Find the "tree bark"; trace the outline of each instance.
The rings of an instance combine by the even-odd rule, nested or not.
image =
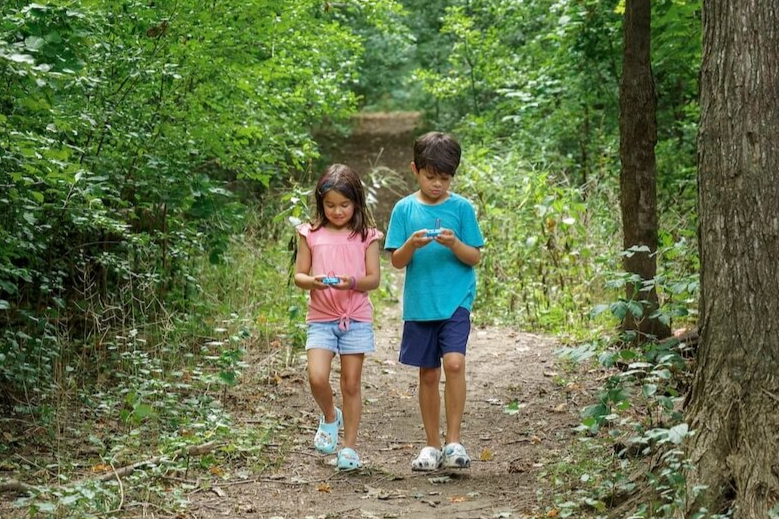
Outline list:
[[[698,484],[709,487],[688,507],[690,513],[704,505],[711,513],[734,509],[734,519],[766,518],[779,501],[779,326],[779,86],[779,4],[775,1],[704,0],[703,5],[703,59],[700,77],[701,118],[698,137],[699,245],[701,264],[700,336],[695,376],[686,404],[686,419],[696,433],[689,442],[690,459],[695,467],[688,476],[688,491]]]
[[[621,171],[620,176],[620,200],[623,230],[623,242],[625,250],[635,246],[647,246],[650,252],[636,252],[624,258],[624,267],[627,272],[640,276],[641,280],[653,280],[656,274],[656,256],[658,233],[656,190],[656,169],[655,146],[657,141],[656,96],[650,58],[650,40],[651,0],[627,0],[625,7],[623,53],[623,69],[620,81],[620,114],[619,118]],[[648,289],[628,283],[626,290],[626,298],[647,301],[642,318],[637,319],[629,312],[623,322],[623,329],[640,331],[643,337],[650,335],[662,338],[670,336],[670,328],[660,321],[648,317],[658,308],[658,297],[654,284]]]

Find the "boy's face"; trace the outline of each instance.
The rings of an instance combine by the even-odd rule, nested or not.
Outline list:
[[[449,189],[452,181],[452,175],[432,172],[425,168],[417,169],[416,165],[412,162],[411,166],[413,171],[417,178],[420,189],[420,197],[422,202],[430,204],[435,204],[441,202],[447,198]]]

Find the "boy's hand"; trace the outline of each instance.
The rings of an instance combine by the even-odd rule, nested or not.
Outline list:
[[[446,247],[450,249],[454,247],[458,240],[455,234],[452,230],[448,229],[442,228],[440,234],[434,238],[437,242]]]
[[[423,247],[427,245],[432,242],[435,238],[427,236],[428,229],[422,229],[415,232],[411,235],[407,241],[414,249],[418,249]]]

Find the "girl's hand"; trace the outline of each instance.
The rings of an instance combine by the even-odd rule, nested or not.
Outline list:
[[[315,276],[313,276],[311,290],[321,290],[329,288],[331,285],[323,283],[323,280],[329,276],[322,274]]]
[[[351,276],[341,275],[337,276],[340,280],[339,284],[329,285],[330,287],[339,290],[349,290],[353,288],[353,277]]]

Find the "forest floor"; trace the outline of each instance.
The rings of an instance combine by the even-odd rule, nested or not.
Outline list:
[[[283,412],[284,423],[296,425],[285,428],[286,441],[278,465],[257,478],[195,494],[185,517],[201,519],[222,517],[303,518],[531,518],[554,517],[558,514],[551,504],[553,475],[576,441],[573,429],[578,423],[578,409],[587,403],[591,393],[578,382],[567,382],[555,366],[554,341],[542,336],[493,327],[474,328],[468,347],[467,364],[468,394],[462,432],[463,441],[473,461],[470,469],[412,473],[410,463],[425,442],[417,405],[417,370],[397,363],[401,326],[398,305],[384,307],[376,318],[376,352],[366,360],[363,375],[364,411],[357,448],[365,465],[362,470],[345,473],[334,469],[334,455],[320,455],[312,448],[318,413],[306,383],[304,356],[288,368],[273,392],[265,395],[267,405]],[[338,394],[338,363],[335,359],[332,384]]]
[[[366,360],[363,375],[364,413],[357,446],[365,468],[349,473],[339,472],[333,467],[334,455],[318,455],[311,444],[319,415],[306,383],[304,356],[299,358],[284,372],[280,382],[256,404],[257,409],[269,406],[283,413],[285,441],[276,467],[253,479],[195,494],[186,516],[200,519],[221,517],[334,518],[481,518],[504,517],[521,518],[554,517],[554,509],[549,507],[551,475],[576,439],[572,430],[578,423],[578,409],[587,402],[589,392],[579,383],[567,382],[555,366],[555,343],[548,338],[503,328],[486,327],[473,329],[467,355],[468,400],[463,423],[463,440],[473,461],[470,469],[411,472],[410,462],[425,442],[417,405],[417,370],[397,364],[401,325],[398,305],[384,307],[376,319],[376,352]],[[335,359],[332,377],[333,386],[338,394],[338,363]],[[244,417],[248,421],[262,417],[249,413]]]
[[[579,423],[579,410],[590,403],[600,372],[586,372],[558,362],[554,353],[559,346],[552,338],[500,327],[480,326],[472,330],[467,357],[468,392],[461,437],[471,457],[473,466],[465,470],[441,470],[429,473],[412,472],[410,463],[425,443],[417,402],[418,370],[397,363],[402,325],[399,299],[402,274],[384,263],[383,275],[390,294],[378,303],[375,318],[376,352],[366,358],[363,376],[364,411],[357,447],[365,467],[350,473],[337,472],[333,456],[318,455],[312,446],[319,413],[308,389],[304,352],[294,353],[277,340],[270,358],[267,348],[251,348],[244,359],[250,367],[242,374],[241,383],[226,393],[225,407],[240,430],[260,430],[270,422],[275,428],[262,448],[263,466],[244,466],[239,448],[224,451],[222,467],[212,466],[198,475],[183,473],[183,479],[161,476],[171,493],[180,492],[185,502],[180,513],[135,497],[104,516],[197,519],[229,517],[275,519],[332,518],[552,518],[563,514],[553,505],[566,471],[584,454],[574,429]],[[344,162],[377,181],[371,191],[378,201],[376,215],[379,227],[386,230],[390,210],[398,198],[412,190],[409,171],[412,143],[418,128],[419,114],[413,113],[363,115],[356,120],[355,132],[348,140],[334,139],[325,146],[324,157],[328,162]],[[29,517],[24,510],[12,507],[9,494],[0,495],[0,517]],[[333,362],[332,384],[340,404],[338,358]],[[80,453],[86,438],[69,438],[68,449]],[[381,183],[382,177],[404,180],[392,190]],[[4,430],[6,437],[25,437],[25,432]],[[268,369],[271,357],[278,366]],[[0,461],[0,472],[9,469]]]
[[[336,471],[333,456],[317,455],[312,442],[319,415],[306,383],[304,354],[293,361],[272,391],[257,406],[284,410],[284,423],[297,425],[285,429],[286,446],[279,446],[279,463],[260,478],[214,492],[196,493],[186,516],[199,519],[222,517],[310,518],[521,518],[554,517],[558,513],[551,505],[553,473],[577,441],[573,429],[579,423],[578,410],[589,403],[591,389],[570,380],[556,364],[554,350],[559,346],[550,338],[503,328],[489,327],[473,328],[467,354],[468,395],[462,430],[463,441],[473,461],[470,470],[440,470],[432,473],[411,472],[410,462],[424,445],[424,434],[417,405],[418,371],[397,363],[401,332],[400,303],[382,304],[376,315],[376,353],[366,359],[363,375],[364,412],[357,445],[365,468],[348,474]],[[353,137],[324,152],[329,161],[349,163],[359,171],[408,171],[418,113],[364,115],[357,120]],[[380,228],[386,228],[389,212],[398,194],[380,190],[377,217]],[[339,403],[338,360],[333,360],[332,383]],[[258,419],[250,413],[246,420]]]

